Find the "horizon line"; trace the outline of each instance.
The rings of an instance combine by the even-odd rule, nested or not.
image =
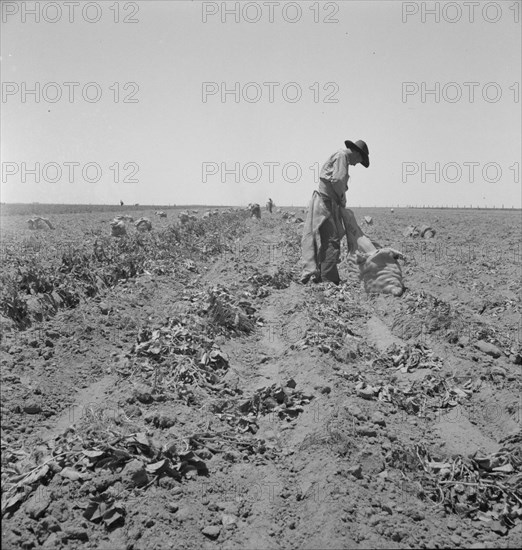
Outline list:
[[[129,208],[133,207],[148,208],[186,208],[190,207],[223,208],[245,208],[249,205],[238,204],[234,205],[198,204],[194,203],[184,204],[127,204],[121,205],[113,203],[59,203],[53,202],[49,203],[43,202],[32,202],[28,203],[20,202],[0,202],[0,206],[81,206],[102,207]],[[352,205],[346,206],[349,208],[388,208],[392,209],[399,208],[442,209],[480,209],[513,210],[522,210],[522,206],[518,207],[512,206],[504,206],[456,205]],[[307,208],[307,205],[276,205],[276,208]]]

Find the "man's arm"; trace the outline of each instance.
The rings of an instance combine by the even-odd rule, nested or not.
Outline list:
[[[332,169],[333,169],[331,179],[332,184],[334,184],[346,181],[348,174],[348,163],[346,155],[339,153],[336,156]]]
[[[356,220],[352,210],[341,207],[340,211],[346,234],[349,253],[355,253],[356,250],[366,253],[370,253],[377,250],[371,241],[362,231],[356,221]]]
[[[346,155],[338,153],[332,167],[333,169],[331,177],[331,183],[334,190],[338,196],[342,199],[345,194],[347,186],[346,185],[348,178],[348,163]]]

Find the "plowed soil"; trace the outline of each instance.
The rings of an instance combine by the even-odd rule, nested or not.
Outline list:
[[[160,270],[150,269],[24,330],[6,329],[1,344],[2,385],[3,549],[131,549],[206,548],[243,549],[514,547],[522,546],[521,309],[521,212],[362,209],[354,211],[365,232],[382,245],[399,249],[407,256],[402,268],[407,289],[401,298],[365,295],[354,264],[344,258],[340,266],[342,285],[299,284],[299,238],[305,213],[296,208],[288,218],[263,211],[262,220],[241,217],[241,237],[218,253]],[[90,214],[54,215],[56,232],[89,233]],[[426,223],[438,231],[432,240],[402,237],[405,226]],[[14,216],[8,222],[24,238],[23,222]],[[374,225],[364,225],[363,215],[373,215]]]

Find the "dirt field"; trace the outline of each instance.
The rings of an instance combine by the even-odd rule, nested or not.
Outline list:
[[[402,267],[407,290],[401,298],[364,295],[355,265],[343,256],[340,286],[298,284],[302,209],[284,209],[255,221],[243,211],[224,213],[180,227],[176,209],[167,210],[167,218],[154,218],[152,210],[125,210],[125,214],[152,219],[151,233],[110,239],[111,212],[48,214],[56,229],[29,231],[25,214],[2,218],[2,540],[3,548],[182,549],[446,548],[502,548],[522,546],[522,369],[521,212],[510,211],[354,209],[362,228],[374,240],[402,251],[407,258]],[[402,237],[406,225],[430,224],[437,232],[432,240]],[[365,215],[373,216],[374,225],[364,225]]]

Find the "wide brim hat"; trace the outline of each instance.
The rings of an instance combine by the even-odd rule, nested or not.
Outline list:
[[[349,140],[348,140],[344,142],[345,144],[346,148],[354,150],[360,153],[362,158],[362,165],[368,169],[370,163],[369,158],[369,152],[367,144],[361,140],[356,141],[355,143]]]

